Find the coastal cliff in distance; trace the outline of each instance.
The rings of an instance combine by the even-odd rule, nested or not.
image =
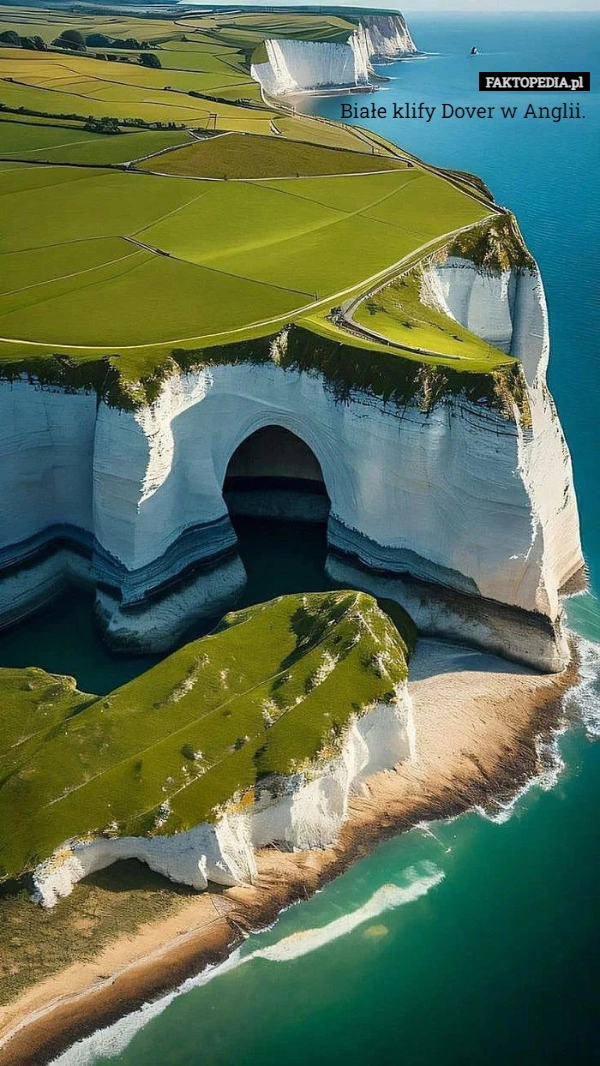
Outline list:
[[[371,85],[374,72],[372,63],[412,56],[418,52],[402,14],[378,14],[361,14],[355,30],[345,42],[280,39],[266,39],[252,58],[251,74],[269,95],[278,96],[316,90],[334,90],[342,88],[363,89]]]
[[[413,40],[405,18],[401,13],[393,13],[385,14],[380,12],[371,14],[366,12],[360,16],[360,26],[363,28],[371,61],[377,62],[396,59],[417,54],[418,50]]]
[[[550,341],[542,278],[511,214],[476,176],[427,164],[373,131],[299,113],[292,92],[375,89],[374,64],[417,54],[402,16],[345,9],[274,9],[270,7],[133,15],[36,14],[43,47],[32,51],[17,22],[0,49],[3,273],[0,304],[0,629],[16,627],[4,645],[18,668],[0,667],[0,885],[4,898],[0,1064],[54,1061],[65,1046],[230,954],[248,932],[272,924],[281,909],[315,892],[387,836],[478,807],[496,821],[508,816],[513,796],[540,772],[552,778],[562,695],[576,682],[580,659],[563,623],[563,600],[585,581],[570,455],[546,380]],[[169,891],[162,878],[198,891]],[[64,623],[75,641],[53,639]],[[101,649],[128,657],[110,665]],[[147,669],[137,654],[161,657]]]

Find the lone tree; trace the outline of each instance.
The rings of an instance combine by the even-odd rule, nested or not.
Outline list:
[[[159,58],[156,54],[144,52],[139,56],[140,64],[146,67],[153,68],[161,68],[161,63]]]
[[[80,31],[76,30],[64,30],[53,43],[61,47],[77,51],[86,51],[86,46],[84,38]]]

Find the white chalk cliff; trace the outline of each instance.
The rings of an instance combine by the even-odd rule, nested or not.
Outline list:
[[[122,859],[136,858],[171,880],[203,891],[211,883],[229,886],[252,882],[256,875],[254,849],[273,843],[300,850],[323,848],[334,842],[347,815],[349,799],[367,777],[414,756],[414,739],[410,697],[405,682],[397,688],[394,703],[376,705],[350,723],[338,755],[306,772],[278,780],[276,790],[265,787],[259,792],[253,805],[241,812],[232,807],[213,824],[203,823],[186,832],[148,837],[103,837],[66,843],[36,869],[34,874],[35,900],[46,907],[53,907],[59,898],[68,895],[79,880]]]
[[[389,60],[415,54],[417,51],[403,16],[399,14],[362,15],[355,30],[345,43],[329,41],[310,41],[286,39],[269,39],[264,42],[267,58],[251,65],[251,75],[270,95],[281,96],[286,94],[343,87],[364,88],[370,84],[373,71],[372,62]]]
[[[73,579],[96,587],[99,617],[110,643],[117,646],[167,651],[195,617],[217,614],[231,604],[246,580],[222,490],[229,462],[238,445],[261,427],[281,426],[304,441],[319,462],[331,506],[328,523],[329,571],[344,583],[394,597],[408,609],[422,630],[464,639],[548,670],[560,669],[569,658],[560,624],[560,590],[583,570],[570,456],[545,379],[549,345],[546,307],[539,272],[522,269],[503,275],[485,274],[467,260],[451,260],[428,273],[429,296],[466,325],[511,351],[523,363],[530,420],[513,404],[511,414],[451,393],[426,414],[415,401],[402,408],[356,390],[342,403],[322,373],[284,369],[277,361],[212,366],[168,378],[156,403],[129,413],[96,401],[96,397],[18,382],[0,382],[0,496],[4,502],[0,541],[0,624],[6,625],[35,611]],[[281,354],[288,342],[285,330],[271,349]]]
[[[518,471],[532,504],[530,556],[538,559],[539,579],[534,595],[535,609],[551,618],[557,617],[560,608],[558,592],[582,571],[583,563],[580,542],[578,510],[574,491],[571,459],[553,400],[547,386],[546,377],[550,351],[548,315],[543,285],[538,269],[521,268],[493,274],[464,259],[451,258],[431,271],[441,291],[441,309],[473,332],[520,360],[526,380],[530,425],[524,426],[516,416]]]
[[[401,13],[391,13],[387,14],[380,13],[374,14],[363,13],[360,18],[360,25],[363,29],[370,58],[375,61],[395,59],[416,54],[418,50],[413,40],[405,19]]]

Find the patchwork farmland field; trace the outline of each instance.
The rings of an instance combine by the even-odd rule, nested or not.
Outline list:
[[[146,130],[138,132],[128,132],[121,136],[107,136],[77,128],[67,128],[48,123],[42,126],[30,120],[26,122],[1,122],[0,127],[2,158],[9,159],[30,160],[34,162],[79,163],[94,165],[115,164],[138,160],[166,149],[190,143],[186,131],[162,131]]]
[[[335,302],[437,235],[481,219],[485,211],[437,177],[415,168],[350,177],[248,182],[206,181],[85,168],[15,167],[0,174],[0,196],[5,217],[2,269],[12,288],[0,297],[0,336],[13,344],[19,341],[63,348],[117,349],[121,347],[220,340],[262,322],[283,324],[285,317],[322,301]],[[31,278],[25,286],[14,287],[14,277]],[[429,207],[437,199],[435,213]]]
[[[154,371],[177,348],[196,350],[269,335],[293,321],[336,335],[343,327],[331,323],[331,310],[395,276],[458,233],[497,212],[494,203],[435,168],[426,167],[366,132],[302,115],[264,100],[249,73],[253,53],[270,34],[317,40],[344,40],[353,29],[352,22],[336,16],[255,12],[181,16],[173,20],[3,9],[0,18],[0,197],[2,212],[0,319],[0,372],[10,374],[39,358],[65,356],[78,363],[108,357],[124,381],[135,382]],[[364,324],[377,335],[364,338],[365,349],[413,359],[394,310]],[[499,352],[478,353],[477,365],[465,354],[460,367],[473,371],[508,360]],[[42,43],[33,48],[22,42],[38,36]]]
[[[406,169],[406,163],[389,157],[360,154],[302,142],[294,143],[278,138],[231,134],[218,136],[190,144],[157,160],[149,160],[141,169],[177,176],[224,178],[247,178],[329,176],[339,174],[368,173],[386,170]]]

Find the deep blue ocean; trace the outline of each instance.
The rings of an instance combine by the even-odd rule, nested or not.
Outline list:
[[[598,651],[585,644],[584,683],[575,697],[587,723],[569,729],[550,753],[546,774],[510,809],[493,820],[475,812],[448,823],[419,828],[383,846],[311,900],[288,910],[270,931],[250,938],[232,964],[190,986],[185,992],[70,1050],[62,1063],[118,1062],[122,1066],[257,1066],[394,1063],[404,1066],[582,1066],[599,1061],[600,746],[591,739],[600,732]],[[585,119],[556,123],[545,119],[395,121],[391,118],[364,123],[433,163],[474,171],[483,177],[499,201],[515,210],[526,239],[542,269],[549,301],[552,341],[550,381],[573,457],[584,543],[593,588],[600,589],[600,323],[598,290],[600,139],[598,99],[596,91],[576,96]],[[576,16],[422,16],[409,18],[413,36],[429,58],[380,68],[392,80],[376,96],[352,97],[352,102],[449,104],[482,104],[476,88],[478,70],[592,70],[592,86],[598,76],[600,18]],[[600,609],[590,592],[569,603],[571,625],[589,639],[600,639]],[[557,105],[562,95],[485,94],[484,104]],[[325,116],[340,117],[340,97],[312,102],[311,107]],[[49,648],[47,666],[58,670],[59,650]],[[315,928],[322,932],[286,943],[288,936]],[[474,44],[481,55],[468,56]]]

